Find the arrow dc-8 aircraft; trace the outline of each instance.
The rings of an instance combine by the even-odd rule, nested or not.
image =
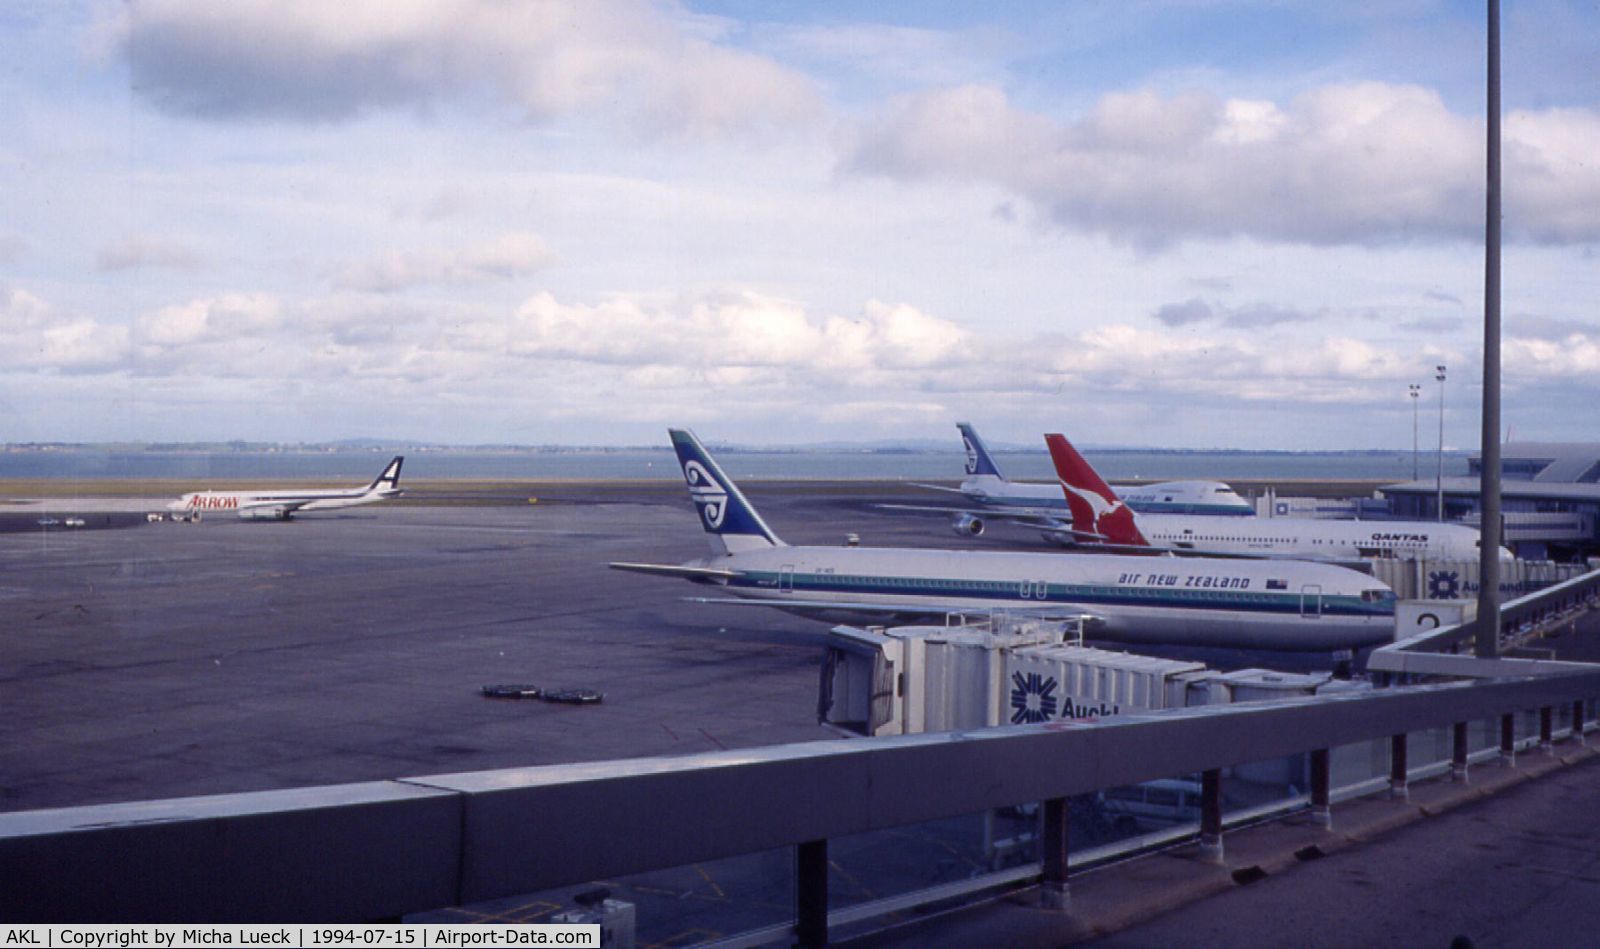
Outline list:
[[[611,563],[612,568],[720,586],[730,597],[702,598],[703,602],[772,606],[815,619],[880,622],[923,620],[948,614],[1008,612],[1047,618],[1087,617],[1090,636],[1123,641],[1310,651],[1351,649],[1393,638],[1395,595],[1386,585],[1366,575],[1333,565],[1299,562],[1046,553],[930,550],[895,548],[789,546],[779,539],[690,431],[672,429],[670,435],[713,554],[681,565]]]
[[[960,536],[978,536],[984,533],[987,521],[1000,520],[1057,532],[1070,521],[1070,512],[1058,484],[1015,482],[1006,478],[972,424],[964,422],[958,424],[966,454],[966,477],[957,489],[936,485],[921,486],[961,494],[974,507],[958,508],[917,505],[883,504],[882,508],[948,514],[952,516],[951,529]],[[1114,486],[1115,496],[1138,512],[1237,517],[1255,515],[1254,507],[1227,485],[1218,481],[1167,481],[1143,486]],[[1058,540],[1060,535],[1046,533],[1046,539]]]
[[[357,506],[400,496],[403,492],[398,485],[404,456],[395,456],[373,482],[365,488],[338,490],[205,491],[187,493],[167,506],[175,520],[199,521],[204,514],[232,513],[245,520],[289,520],[294,514],[306,511],[321,511]]]

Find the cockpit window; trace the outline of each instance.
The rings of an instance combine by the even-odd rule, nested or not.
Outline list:
[[[1361,592],[1361,598],[1363,602],[1373,603],[1380,602],[1391,599],[1395,596],[1392,591],[1381,589],[1368,589]]]

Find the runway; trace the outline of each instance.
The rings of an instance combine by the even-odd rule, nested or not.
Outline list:
[[[814,722],[822,625],[773,611],[689,605],[687,583],[608,571],[610,559],[680,561],[703,555],[706,543],[681,485],[566,485],[541,492],[541,503],[463,506],[392,502],[281,523],[214,518],[199,524],[141,523],[131,530],[52,529],[0,535],[0,810],[14,810],[347,782],[417,774],[680,753],[831,737]],[[939,520],[871,513],[860,485],[757,485],[749,491],[779,533],[796,543],[833,543],[855,530],[870,544],[956,545]],[[579,707],[483,698],[480,686],[507,682],[601,690],[603,704]]]

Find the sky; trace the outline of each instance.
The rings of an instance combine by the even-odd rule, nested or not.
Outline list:
[[[649,444],[684,425],[711,439],[761,444],[954,437],[953,422],[970,419],[992,440],[1024,443],[1049,430],[1092,444],[1276,449],[1397,448],[1437,445],[1441,394],[1446,447],[1479,447],[1484,194],[1484,17],[1480,4],[1410,0],[1382,5],[1200,0],[972,3],[404,0],[69,3],[21,0],[0,6],[0,441],[330,440],[363,437],[462,444]],[[1504,163],[1504,422],[1513,440],[1600,441],[1600,69],[1600,10],[1593,2],[1507,1],[1502,12]]]

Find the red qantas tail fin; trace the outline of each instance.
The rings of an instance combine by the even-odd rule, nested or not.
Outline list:
[[[1133,513],[1090,465],[1061,434],[1047,434],[1046,440],[1072,516],[1074,530],[1099,536],[1109,543],[1132,546],[1149,546],[1147,541],[1137,527]]]

